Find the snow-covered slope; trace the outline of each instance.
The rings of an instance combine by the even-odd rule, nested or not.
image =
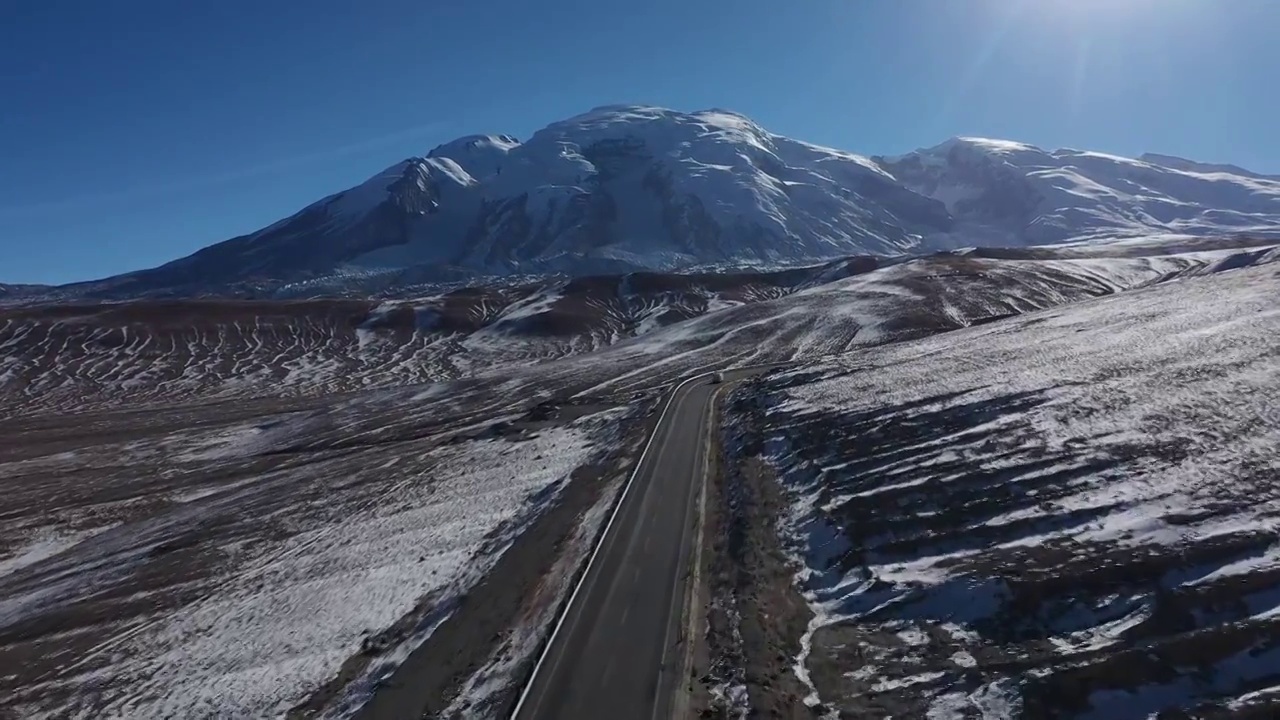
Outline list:
[[[37,297],[45,294],[53,289],[49,286],[41,285],[19,284],[10,284],[0,283],[0,304],[6,304],[20,302],[28,298]]]
[[[63,718],[215,718],[352,717],[382,676],[438,630],[444,618],[469,618],[467,646],[451,654],[482,658],[494,646],[520,671],[538,641],[480,630],[499,609],[469,614],[465,605],[508,596],[537,633],[569,591],[574,572],[602,524],[622,475],[639,450],[645,405],[547,403],[537,387],[456,383],[296,402],[240,402],[118,410],[90,416],[53,413],[17,420],[1,415],[0,490],[6,499],[0,538],[0,717],[28,720]],[[592,468],[593,493],[582,498],[571,488],[581,468]],[[484,668],[498,698],[507,681],[500,666]],[[539,543],[533,530],[549,523],[566,532]],[[335,709],[322,713],[297,709],[311,698],[324,705],[332,696]],[[527,572],[538,585],[525,596],[511,576]],[[503,580],[501,590],[486,590],[485,576]],[[484,689],[470,688],[469,699],[484,699]]]
[[[469,376],[494,367],[525,365],[596,350],[700,315],[788,294],[811,283],[876,268],[873,258],[842,261],[838,266],[765,273],[709,274],[632,274],[465,287],[398,300],[326,299],[299,301],[167,300],[34,306],[0,309],[0,416],[52,410],[68,411],[142,403],[154,404],[260,396],[322,396],[362,389],[414,384]]]
[[[717,366],[748,365],[813,359],[857,348],[892,343],[982,324],[1021,314],[1165,282],[1280,261],[1280,249],[1270,247],[1165,253],[1160,248],[1140,247],[1125,255],[1113,247],[1015,250],[976,250],[938,254],[885,265],[870,272],[844,273],[819,279],[780,298],[731,307],[681,322],[574,361],[610,363],[638,368],[608,387],[641,387],[659,371],[679,376]]]
[[[910,189],[944,203],[954,222],[952,233],[929,236],[930,243],[946,243],[949,237],[956,245],[991,244],[1023,246],[1076,240],[1170,233],[1201,236],[1240,233],[1274,235],[1280,231],[1280,178],[1261,175],[1232,166],[1202,164],[1168,156],[1146,155],[1137,160],[1100,153],[1065,149],[1048,151],[1022,143],[974,138],[956,138],[936,147],[893,158],[877,158],[881,167]]]
[[[614,387],[646,387],[710,366],[800,359],[924,335],[1182,277],[1275,262],[1280,252],[1273,246],[1180,247],[1167,238],[1159,243],[1024,249],[971,249],[897,261],[861,256],[786,271],[723,273],[640,273],[454,288],[434,294],[388,300],[326,299],[299,301],[158,300],[12,308],[0,311],[0,403],[11,414],[265,396],[308,397],[503,372],[576,356],[543,372],[612,377],[625,368]]]
[[[688,114],[650,107],[612,105],[548,126],[519,146],[485,137],[438,148],[431,156],[458,155],[461,166],[478,175],[481,213],[454,257],[456,264],[490,271],[529,266],[571,271],[603,264],[661,269],[720,261],[791,261],[865,252],[893,252],[917,245],[913,232],[946,227],[946,216],[935,203],[903,190],[867,159],[808,145],[769,133],[741,115],[715,110]],[[436,242],[424,235],[405,246],[358,256],[354,264],[413,264],[433,260]]]
[[[1182,280],[923,339],[855,352],[800,366],[736,393],[729,406],[734,446],[772,466],[791,505],[778,524],[800,570],[793,578],[812,609],[798,624],[796,671],[833,716],[936,718],[1272,718],[1280,716],[1277,640],[1280,636],[1280,558],[1276,447],[1280,437],[1276,292],[1280,281],[1273,267],[1255,267]],[[736,587],[742,599],[765,593]]]
[[[1207,165],[1161,155],[1132,159],[1072,150],[1048,151],[1014,142],[962,138],[897,158],[869,158],[805,143],[769,132],[742,115],[719,109],[688,113],[647,106],[605,106],[547,126],[523,142],[506,135],[472,135],[441,145],[425,155],[400,162],[353,188],[322,199],[283,221],[156,268],[60,289],[57,297],[108,298],[209,295],[265,297],[280,291],[342,295],[348,287],[385,289],[406,283],[473,280],[478,277],[560,273],[579,275],[703,267],[796,265],[856,254],[897,255],[981,245],[1015,246],[1155,234],[1280,236],[1280,180],[1234,167]]]
[[[163,293],[202,294],[235,284],[240,290],[317,277],[426,266],[447,278],[465,272],[489,275],[536,272],[598,273],[642,269],[668,269],[715,263],[787,263],[861,253],[894,253],[918,247],[921,235],[948,229],[949,219],[941,204],[903,188],[868,159],[771,134],[741,115],[719,110],[689,113],[639,106],[609,106],[549,125],[522,143],[509,136],[467,136],[400,163],[349,190],[330,196],[261,231],[222,243],[161,267],[82,286],[80,293],[114,296]]]
[[[1166,244],[960,251],[895,261],[862,257],[788,271],[729,274],[643,273],[473,287],[416,299],[276,301],[166,300],[11,308],[0,314],[0,457],[9,520],[0,530],[0,667],[0,709],[24,717],[152,715],[255,717],[355,705],[417,646],[456,658],[459,648],[431,617],[466,627],[465,657],[437,682],[457,686],[453,668],[469,667],[464,703],[487,687],[495,704],[527,665],[611,503],[644,438],[645,411],[677,377],[733,363],[802,358],[934,333],[938,352],[891,349],[895,361],[866,371],[990,392],[1044,373],[1043,358],[1070,354],[1078,323],[1019,318],[941,335],[1013,314],[1148,285],[1193,285],[1182,278],[1277,261],[1280,253],[1267,247],[1195,249],[1171,255]],[[1251,378],[1264,376],[1210,342],[1200,365],[1170,364],[1127,339],[1227,337],[1232,323],[1192,324],[1189,311],[1214,304],[1213,317],[1234,322],[1244,306],[1205,287],[1179,304],[1136,293],[1153,332],[1109,336],[1102,373],[1161,372],[1160,385],[1212,382],[1223,366]],[[1016,672],[1021,646],[987,657],[969,648],[992,679]],[[860,403],[896,403],[917,386],[892,382],[856,396]],[[481,598],[487,586],[501,599],[535,588],[505,616]],[[1157,430],[1182,417],[1181,392],[1175,404],[1156,407]],[[838,451],[868,436],[859,429],[821,446]],[[1255,313],[1244,337],[1263,338],[1268,314]],[[1227,274],[1274,280],[1275,267],[1255,267]],[[1129,400],[1106,385],[1088,400]],[[1063,406],[1082,393],[1071,373]],[[916,445],[892,456],[909,460],[930,449]],[[1123,310],[1139,304],[1118,296],[1106,306]],[[897,681],[876,659],[877,681]],[[902,662],[911,682],[926,668]],[[386,388],[454,376],[455,382]],[[982,411],[961,419],[982,424]]]
[[[1143,162],[1167,168],[1194,173],[1207,174],[1226,174],[1265,180],[1280,181],[1280,175],[1264,175],[1230,164],[1219,164],[1198,162],[1179,157],[1154,153],[1145,153],[1137,159]]]

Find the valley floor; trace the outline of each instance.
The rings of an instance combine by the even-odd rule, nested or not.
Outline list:
[[[447,661],[433,662],[434,679],[415,677],[416,695],[399,702],[447,714],[502,705],[529,660],[641,441],[649,405],[607,398],[545,399],[510,385],[448,385],[322,401],[263,400],[10,419],[3,424],[0,464],[4,509],[0,571],[0,717],[183,717],[345,716],[359,707],[430,634],[455,638]]]
[[[804,696],[805,711],[789,703],[793,716],[948,718],[1032,718],[1275,717],[1280,711],[1280,387],[1280,272],[1264,266],[1145,288],[918,340],[862,350],[771,374],[732,393],[724,432],[726,513],[720,539],[735,563],[712,588],[711,650],[718,660],[706,682],[736,689],[715,705],[725,717]]]
[[[857,259],[786,273],[602,278],[511,290],[482,289],[390,307],[370,302],[131,304],[6,310],[0,337],[0,717],[497,717],[509,706],[674,381],[712,369],[784,361],[795,368],[737,388],[724,402],[721,463],[708,488],[704,604],[710,631],[693,698],[711,713],[859,717],[1143,717],[1166,705],[1268,713],[1275,597],[1280,597],[1275,495],[1277,424],[1277,250],[1249,241],[1234,247],[1000,250],[935,255],[882,266]]]

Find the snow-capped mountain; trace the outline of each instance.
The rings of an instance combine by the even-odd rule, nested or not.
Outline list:
[[[1165,233],[1200,236],[1246,233],[1272,235],[1280,228],[1280,177],[1270,177],[1228,165],[1210,165],[1152,153],[1135,160],[1102,153],[1063,149],[1049,152],[1023,143],[973,138],[956,138],[938,146],[894,158],[876,158],[879,165],[907,188],[944,203],[954,226],[951,236],[956,244],[1030,245]],[[944,233],[927,237],[926,243],[946,243]]]
[[[1017,143],[962,138],[896,158],[870,158],[808,144],[770,133],[742,115],[721,110],[687,113],[647,106],[605,106],[546,127],[523,142],[505,134],[464,137],[397,164],[353,188],[328,197],[260,231],[221,243],[160,267],[76,287],[73,294],[99,296],[219,294],[272,291],[286,284],[377,275],[398,283],[408,267],[415,283],[470,276],[540,273],[586,274],[715,265],[786,265],[858,254],[890,255],[986,244],[1019,246],[1106,237],[1175,233],[1184,235],[1269,234],[1280,228],[1280,180],[1232,167],[1205,165],[1161,155],[1136,160],[1070,150],[1048,151]]]

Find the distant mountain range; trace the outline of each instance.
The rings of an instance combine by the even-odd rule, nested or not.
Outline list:
[[[1047,151],[1021,143],[962,137],[899,157],[865,157],[772,134],[742,115],[721,110],[687,113],[647,106],[606,106],[550,125],[523,142],[506,135],[469,135],[397,164],[356,186],[323,199],[262,230],[217,244],[159,267],[49,291],[19,285],[0,289],[0,299],[24,296],[104,298],[205,295],[302,296],[385,290],[390,287],[498,276],[556,274],[581,275],[718,266],[777,267],[860,254],[901,255],[972,246],[1025,246],[1159,235],[1280,237],[1280,177],[1159,155],[1131,159],[1078,150]]]

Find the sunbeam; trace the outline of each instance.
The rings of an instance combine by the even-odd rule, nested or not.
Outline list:
[[[980,51],[968,65],[939,111],[939,120],[942,121],[951,116],[956,106],[969,92],[980,77],[985,73],[994,57],[1025,11],[1026,3],[1020,2],[1011,2],[1004,5],[1004,10],[992,25]]]

